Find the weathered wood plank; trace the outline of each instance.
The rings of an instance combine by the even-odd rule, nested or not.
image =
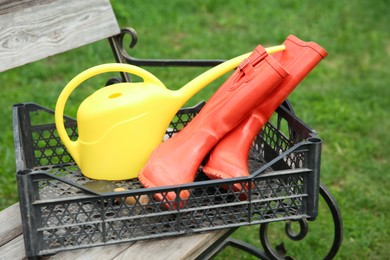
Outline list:
[[[86,1],[74,0],[60,1],[62,0],[26,0],[22,1],[0,0],[0,72],[51,56],[72,49],[100,40],[107,38],[120,32],[120,30],[111,6],[108,0],[90,0]]]
[[[0,247],[0,259],[24,259],[26,258],[25,253],[24,243],[22,234],[14,239],[5,244]]]
[[[70,259],[74,260],[95,259],[112,259],[125,250],[133,243],[122,243],[120,244],[97,247],[67,251],[60,252],[54,255],[43,257],[42,260],[57,260]]]
[[[0,232],[0,247],[22,234],[22,223],[20,213],[19,203],[17,203],[0,212],[0,221],[1,225]]]
[[[146,259],[150,260],[159,259],[194,259],[198,256],[223,235],[230,231],[225,229],[196,235],[186,236],[145,241],[140,241],[130,246],[123,252],[113,259],[116,260],[123,260],[127,259],[140,260]]]

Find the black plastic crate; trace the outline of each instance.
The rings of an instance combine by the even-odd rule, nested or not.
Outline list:
[[[100,191],[93,186],[97,182],[84,177],[60,141],[54,123],[54,111],[32,103],[14,105],[14,131],[18,186],[24,233],[24,237],[27,257],[38,256],[55,253],[60,251],[132,241],[198,233],[213,230],[276,221],[304,218],[315,218],[317,214],[318,202],[321,143],[315,132],[298,119],[293,113],[283,107],[278,108],[272,120],[262,130],[253,142],[248,162],[251,173],[249,177],[220,180],[210,180],[202,173],[201,166],[194,183],[177,186],[144,189],[137,179],[110,183],[111,186],[126,188],[124,192]],[[203,104],[194,107],[180,109],[167,131],[167,138],[184,127],[200,110]],[[164,205],[170,202],[154,200],[154,194],[172,192],[178,194],[183,190],[191,190],[191,195],[181,208],[167,209]],[[65,117],[66,128],[71,138],[77,138],[77,123],[73,118]],[[234,183],[240,183],[244,187],[254,187],[251,189],[233,190]],[[130,196],[133,200],[133,205],[125,202]],[[182,202],[177,195],[176,205]],[[145,198],[149,200],[145,203],[141,200]]]

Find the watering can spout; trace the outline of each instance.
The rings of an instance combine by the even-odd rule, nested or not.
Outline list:
[[[197,93],[203,88],[212,82],[239,66],[242,61],[250,56],[251,52],[250,52],[224,62],[212,68],[200,75],[195,78],[182,87],[181,89],[177,90],[183,98],[187,101],[193,96]],[[267,53],[271,54],[285,50],[285,45],[278,45],[270,47],[264,49],[268,52]]]

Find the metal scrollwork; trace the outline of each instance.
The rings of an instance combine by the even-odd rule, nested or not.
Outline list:
[[[306,235],[308,231],[308,221],[305,219],[300,219],[296,221],[299,223],[300,228],[300,232],[298,233],[294,232],[291,227],[291,221],[287,221],[285,227],[285,231],[287,235],[291,240],[298,241],[303,239]]]

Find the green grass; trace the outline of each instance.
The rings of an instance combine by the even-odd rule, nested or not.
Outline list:
[[[281,43],[288,34],[294,34],[303,39],[316,41],[328,51],[329,55],[300,85],[291,95],[290,99],[298,116],[319,132],[323,142],[321,181],[330,189],[340,206],[344,223],[344,240],[337,259],[387,259],[387,247],[390,236],[388,229],[390,222],[387,214],[390,210],[390,181],[389,170],[390,138],[388,132],[390,128],[390,92],[389,83],[390,33],[388,29],[390,8],[387,0],[371,2],[362,0],[348,1],[333,0],[321,1],[302,0],[298,1],[281,0],[277,1],[225,1],[214,0],[192,1],[143,1],[139,0],[125,1],[111,1],[121,27],[132,26],[137,30],[139,37],[137,45],[131,52],[135,57],[154,58],[229,58],[250,51],[258,44],[269,46]],[[35,102],[53,109],[60,91],[71,78],[81,71],[96,64],[113,61],[108,42],[102,41],[84,47],[15,69],[1,73],[0,120],[1,131],[0,138],[0,210],[18,201],[16,188],[11,109],[12,104],[22,102]],[[330,239],[326,208],[321,205],[319,220],[310,225],[311,231],[307,238],[298,244],[288,242],[290,253],[300,259],[318,259]],[[205,69],[173,68],[147,68],[170,88],[177,89]],[[103,85],[103,79],[80,90],[73,96],[67,109],[72,115],[83,97]],[[234,236],[259,246],[257,227],[239,229]],[[228,259],[233,258],[252,259],[245,254],[229,247],[217,259]],[[203,91],[190,102],[194,103],[201,99],[207,99],[216,88],[215,84]]]

